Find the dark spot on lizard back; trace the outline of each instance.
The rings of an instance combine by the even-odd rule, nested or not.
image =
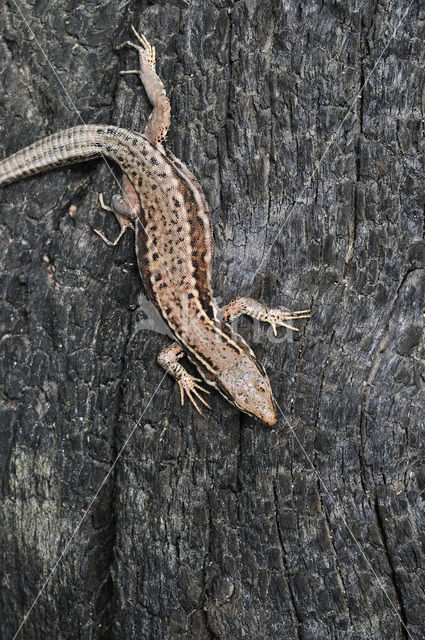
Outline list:
[[[184,200],[185,204],[193,204],[195,203],[195,199],[194,195],[192,191],[187,189],[184,194]]]

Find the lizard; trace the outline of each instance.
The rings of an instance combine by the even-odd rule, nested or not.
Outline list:
[[[107,206],[99,193],[100,206],[115,215],[120,230],[115,240],[110,240],[98,229],[94,230],[108,246],[115,246],[128,228],[134,229],[136,255],[139,271],[148,297],[157,307],[176,341],[160,352],[156,360],[178,383],[182,406],[186,395],[200,414],[200,404],[210,407],[202,393],[210,393],[201,382],[216,389],[234,406],[267,425],[274,426],[278,420],[270,381],[263,367],[243,337],[231,327],[232,321],[244,314],[270,324],[275,334],[277,325],[297,330],[288,322],[310,317],[309,310],[291,312],[281,307],[271,308],[248,297],[238,297],[220,309],[211,289],[213,240],[212,229],[207,202],[199,182],[186,166],[165,147],[165,139],[170,125],[171,107],[163,84],[156,72],[155,48],[131,26],[136,42],[128,40],[115,48],[129,47],[137,50],[140,69],[119,71],[123,74],[135,74],[139,76],[153,109],[146,123],[143,134],[115,126],[98,124],[78,126],[64,130],[38,141],[0,161],[0,186],[58,166],[101,156],[111,159],[122,169],[122,192],[112,197],[111,206]],[[192,376],[179,361],[185,355],[196,367],[201,377]]]

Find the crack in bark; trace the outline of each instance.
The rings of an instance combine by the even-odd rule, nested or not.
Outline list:
[[[226,150],[228,153],[228,146],[227,123],[229,118],[231,97],[231,85],[233,72],[232,63],[231,51],[233,31],[232,13],[229,10],[229,40],[228,47],[227,64],[229,71],[227,79],[227,85],[223,130],[226,143]],[[222,212],[224,209],[223,184],[223,171],[222,164],[220,161],[220,151],[217,152],[218,161],[219,191],[219,196]],[[220,134],[218,137],[218,148],[220,149]]]
[[[319,422],[321,415],[321,409],[324,381],[326,373],[331,357],[331,351],[333,340],[335,336],[335,330],[332,331],[329,342],[328,351],[328,355],[326,359],[325,365],[324,365],[320,382],[317,404],[316,416],[314,424],[314,429],[315,435],[312,448],[313,454],[313,458],[312,462],[315,470],[316,466],[315,464],[316,460],[316,450],[317,430]]]
[[[411,637],[407,627],[408,623],[407,615],[402,594],[402,589],[398,582],[397,575],[388,544],[388,537],[384,525],[384,521],[382,516],[378,498],[375,496],[374,508],[378,527],[382,541],[385,553],[390,570],[390,576],[397,602],[397,606],[394,605],[398,610],[401,622],[401,631],[405,640],[409,640]]]
[[[425,239],[425,207],[424,205],[423,214],[423,218],[422,235],[423,239]]]
[[[289,595],[289,602],[291,606],[297,637],[300,640],[302,640],[301,628],[303,624],[303,622],[299,615],[297,610],[295,597],[290,579],[289,568],[286,556],[287,556],[283,539],[283,535],[281,529],[279,521],[278,500],[277,489],[275,483],[273,483],[273,490],[275,513],[275,521],[278,535],[278,539],[281,550],[282,561],[285,571]]]
[[[365,452],[365,444],[366,440],[365,433],[365,425],[370,399],[370,393],[374,378],[379,366],[380,359],[384,351],[384,348],[390,336],[390,325],[394,310],[397,305],[399,299],[399,295],[410,273],[417,270],[415,267],[407,270],[397,288],[383,331],[383,336],[374,351],[370,359],[370,364],[369,373],[366,378],[365,387],[362,396],[360,408],[359,429],[360,441],[359,456],[361,467],[360,472],[360,476],[362,487],[366,495],[370,495],[367,479],[367,466]]]
[[[114,591],[114,584],[112,570],[114,559],[114,552],[116,543],[117,527],[116,511],[115,507],[116,503],[117,481],[118,468],[116,465],[109,480],[112,484],[108,504],[110,517],[109,530],[109,538],[107,543],[103,548],[103,555],[108,557],[108,564],[105,570],[105,580],[99,586],[94,603],[94,609],[96,612],[100,604],[100,600],[105,597],[104,594],[105,589],[109,592],[101,610],[95,615],[96,621],[94,639],[99,640],[105,639],[111,637],[104,634],[110,634],[114,623],[113,611]],[[113,428],[110,443],[111,464],[115,461],[119,451],[118,440],[118,426],[125,403],[124,384],[124,376],[122,375],[125,370],[127,360],[125,355],[131,340],[133,319],[133,314],[129,312],[128,317],[126,334],[127,338],[123,346],[120,359],[121,365],[121,374],[119,378],[120,382],[118,389],[118,400],[115,413],[112,419]]]
[[[342,574],[338,559],[338,555],[334,543],[333,529],[326,509],[321,491],[321,481],[318,477],[317,482],[317,486],[319,498],[324,515],[330,543],[330,547],[333,553],[336,570],[340,581],[347,612],[350,622],[352,630],[355,631],[355,626],[352,619],[345,583]],[[332,499],[334,506],[339,506],[333,498]]]
[[[207,561],[212,558],[212,549],[211,544],[212,538],[211,534],[212,530],[212,515],[210,506],[208,493],[207,492],[206,501],[206,507],[207,511],[206,520],[207,526],[205,534],[206,538],[206,552],[204,556],[204,560],[202,570],[202,591],[203,591],[200,604],[200,609],[204,622],[205,629],[209,635],[209,640],[219,640],[218,637],[210,626],[207,607],[208,598],[207,593]]]
[[[360,61],[358,75],[359,90],[358,90],[356,110],[357,118],[357,127],[355,149],[355,176],[356,176],[354,188],[353,214],[353,228],[349,231],[349,242],[345,258],[345,262],[343,272],[343,279],[347,278],[347,272],[353,256],[357,237],[357,222],[359,206],[359,190],[361,182],[361,139],[363,135],[364,103],[364,91],[365,79],[364,62],[361,50],[363,46],[364,38],[363,34],[364,30],[363,20],[360,16],[359,48],[360,50]]]

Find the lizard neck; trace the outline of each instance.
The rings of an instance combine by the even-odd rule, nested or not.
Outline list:
[[[230,325],[216,320],[211,321],[206,315],[201,312],[190,317],[189,324],[185,327],[183,332],[175,332],[176,338],[184,348],[188,356],[198,367],[203,376],[211,384],[221,372],[237,362],[244,355],[254,356],[253,352],[241,336],[233,331]]]

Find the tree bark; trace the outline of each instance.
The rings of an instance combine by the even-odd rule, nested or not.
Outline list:
[[[268,370],[281,414],[276,428],[265,428],[212,393],[210,410],[200,417],[188,403],[181,408],[176,384],[156,365],[156,355],[170,340],[159,331],[149,333],[131,231],[112,249],[91,232],[97,226],[112,237],[117,225],[98,206],[97,193],[114,194],[116,169],[98,161],[55,170],[0,190],[2,283],[3,287],[1,358],[4,397],[0,427],[1,513],[0,526],[2,639],[13,637],[29,611],[18,638],[151,639],[414,639],[425,637],[424,491],[425,487],[425,371],[424,328],[425,206],[423,172],[423,124],[425,9],[419,0],[281,1],[111,2],[76,4],[70,0],[13,1],[1,7],[0,157],[60,129],[83,123],[111,123],[142,131],[151,108],[137,77],[119,77],[118,70],[135,68],[135,53],[126,49],[116,56],[112,47],[129,38],[132,23],[157,47],[157,68],[171,99],[172,124],[166,145],[198,176],[210,205],[215,234],[214,291],[223,304],[237,295],[248,295],[269,304],[313,311],[295,334],[280,329],[278,341],[267,327],[241,321],[238,325]]]

